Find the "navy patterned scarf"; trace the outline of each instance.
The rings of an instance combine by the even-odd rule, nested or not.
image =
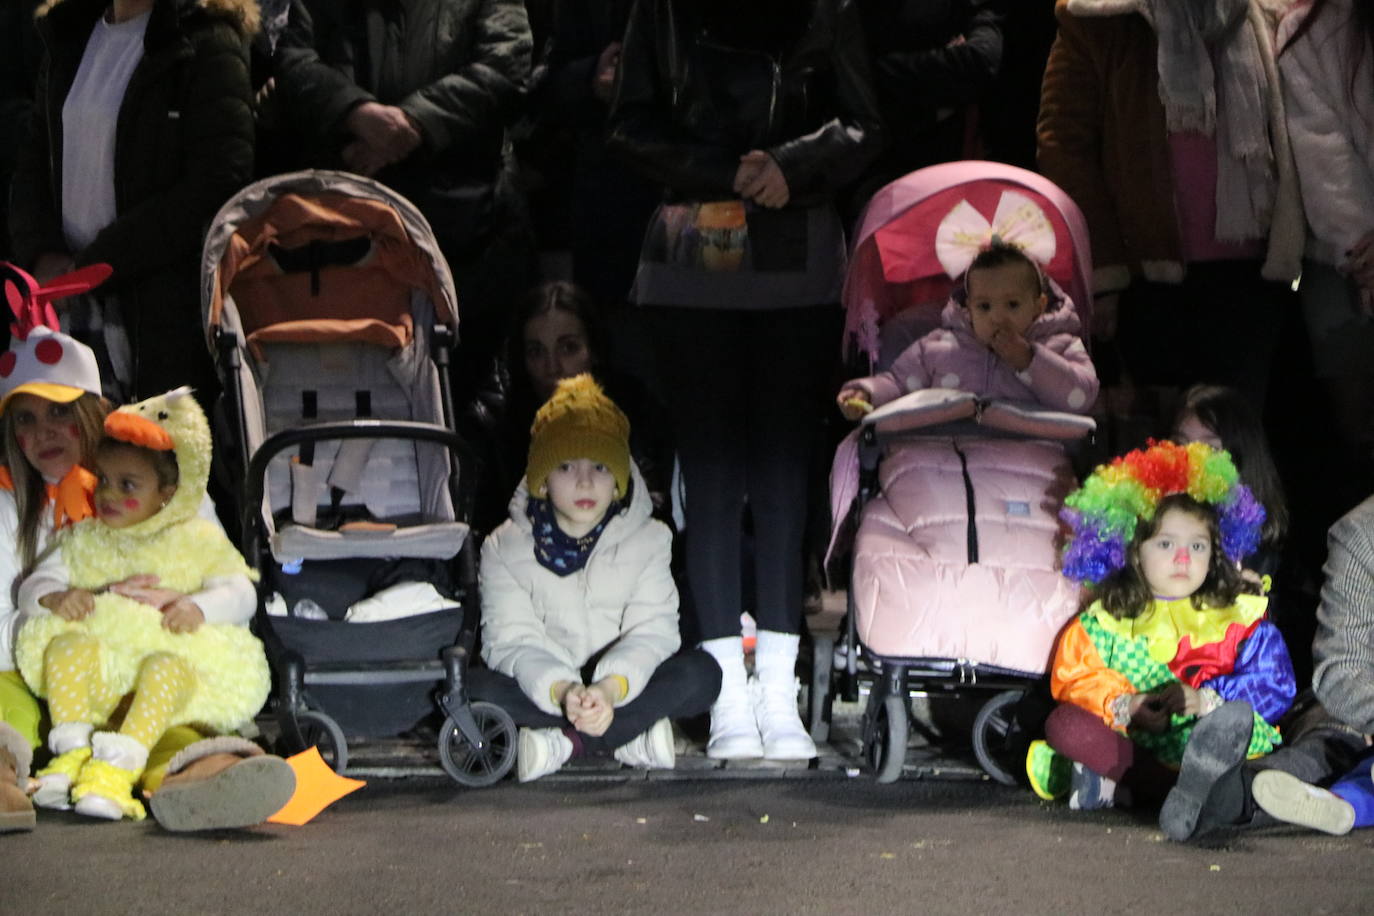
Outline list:
[[[559,576],[566,576],[584,567],[592,551],[611,519],[628,504],[628,500],[613,500],[599,523],[585,535],[575,538],[565,533],[557,524],[551,501],[531,496],[527,499],[526,514],[531,522],[536,560],[544,567]]]

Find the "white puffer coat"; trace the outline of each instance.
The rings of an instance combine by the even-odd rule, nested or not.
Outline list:
[[[581,671],[590,659],[599,656],[591,680],[618,674],[626,679],[629,691],[619,704],[634,700],[656,668],[679,648],[678,595],[670,569],[671,533],[665,525],[651,517],[652,502],[638,469],[632,465],[633,493],[630,506],[610,520],[582,569],[562,577],[540,565],[535,556],[532,526],[526,514],[527,490],[523,481],[510,501],[510,517],[487,538],[481,553],[483,659],[491,669],[515,678],[526,695],[547,712],[559,714],[550,692],[557,681],[582,682]]]

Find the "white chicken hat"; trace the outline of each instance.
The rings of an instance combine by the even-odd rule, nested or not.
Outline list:
[[[14,395],[27,392],[57,403],[70,403],[86,393],[101,395],[101,383],[95,354],[89,347],[61,331],[51,301],[90,290],[112,275],[112,269],[106,264],[92,265],[56,278],[41,287],[32,276],[10,263],[0,261],[0,277],[6,301],[15,317],[11,327],[11,348],[0,355],[0,415]]]

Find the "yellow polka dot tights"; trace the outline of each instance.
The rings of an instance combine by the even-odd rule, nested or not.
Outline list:
[[[100,642],[85,633],[67,632],[53,639],[44,655],[44,677],[47,688],[49,709],[53,723],[80,722],[100,726],[107,722],[122,698],[101,676]],[[190,698],[195,688],[195,672],[184,659],[171,653],[154,653],[144,659],[135,684],[132,703],[118,731],[151,749]]]

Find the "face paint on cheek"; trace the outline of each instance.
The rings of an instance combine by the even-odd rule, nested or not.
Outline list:
[[[68,435],[73,439],[78,439],[80,435],[79,427],[74,423],[69,425],[67,429]]]
[[[132,511],[137,510],[140,506],[140,500],[130,497],[123,500],[123,507],[128,511]]]

